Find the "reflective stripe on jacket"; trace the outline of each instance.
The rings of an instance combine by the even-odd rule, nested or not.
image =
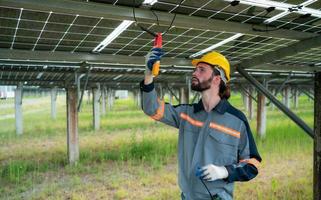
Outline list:
[[[195,104],[182,104],[173,106],[158,99],[153,83],[145,86],[142,81],[141,85],[142,97],[142,108],[145,113],[154,119],[179,129],[178,152],[179,178],[179,185],[186,198],[195,200],[210,199],[208,192],[200,180],[195,175],[197,167],[201,167],[210,164],[226,167],[229,174],[226,179],[209,182],[204,180],[212,195],[216,194],[223,199],[233,199],[234,181],[247,181],[255,177],[258,173],[258,166],[261,161],[261,158],[257,150],[249,125],[245,116],[242,112],[233,107],[227,100],[222,99],[216,107],[210,112],[205,111],[201,100]]]

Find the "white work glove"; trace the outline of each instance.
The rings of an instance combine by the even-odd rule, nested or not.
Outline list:
[[[210,164],[198,169],[198,171],[196,175],[201,178],[208,181],[214,181],[219,179],[223,179],[228,177],[228,173],[227,169],[223,166],[218,166],[211,164]]]

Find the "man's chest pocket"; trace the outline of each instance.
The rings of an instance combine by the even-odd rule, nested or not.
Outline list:
[[[224,165],[232,163],[236,161],[237,159],[238,145],[239,143],[240,133],[232,129],[219,125],[212,123],[210,125],[210,131],[207,140],[205,144],[206,153],[212,155],[214,160],[212,161],[219,162],[216,164],[224,164]]]

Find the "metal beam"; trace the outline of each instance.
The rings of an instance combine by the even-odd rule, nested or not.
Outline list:
[[[58,86],[65,87],[65,83],[70,83],[62,80],[36,80],[27,78],[14,80],[6,78],[2,78],[1,80],[0,78],[0,85],[3,84],[9,83],[15,85],[20,82],[27,82],[27,83],[23,85],[46,85],[51,86],[51,87],[56,85]],[[135,86],[139,87],[139,82],[143,79],[136,79],[131,81],[125,80],[127,81],[118,82],[118,83],[112,80],[99,80],[101,81],[91,80],[89,85],[88,83],[88,87],[90,87],[94,86],[98,83],[99,83],[103,84],[109,87],[118,86],[118,85],[132,87],[130,86]],[[184,81],[180,82],[176,82],[174,87],[180,87],[184,85],[186,85]],[[163,81],[158,81],[158,83],[165,84],[169,82],[165,80]],[[86,81],[82,81],[80,86],[83,87]]]
[[[74,67],[79,68],[85,60],[92,67],[114,68],[127,69],[139,69],[144,70],[145,66],[145,58],[142,56],[135,56],[115,55],[101,54],[81,53],[42,51],[38,51],[20,50],[0,48],[0,64],[7,65],[26,65],[41,66],[45,65],[59,67]],[[181,58],[172,58],[164,57],[162,60],[162,67],[161,69],[174,71],[187,72],[192,71],[190,60]],[[273,70],[270,63],[269,64],[259,69],[255,69],[255,71],[260,71],[270,69],[274,72],[286,73],[293,70],[298,70],[294,67],[289,68],[289,66],[281,67],[283,66],[276,66]],[[262,62],[258,60],[256,64],[253,60],[257,60],[261,58],[252,59],[248,62],[244,61],[244,66],[251,67],[275,60],[271,58],[271,52],[262,57],[267,59]],[[300,67],[300,71],[308,71],[321,69],[316,67]],[[231,61],[231,65],[238,64]],[[289,49],[285,46],[286,53]],[[235,71],[232,67],[231,72]],[[300,74],[304,72],[296,72]],[[177,67],[179,66],[186,66],[184,67]]]
[[[2,65],[2,70],[6,71],[17,71],[17,69],[14,69],[15,67],[19,69],[18,71],[24,70],[21,67],[29,67],[28,71],[33,70],[31,67],[41,67],[47,65],[49,71],[49,67],[54,68],[62,68],[57,72],[63,72],[67,69],[70,73],[72,68],[75,71],[79,69],[83,62],[65,62],[55,61],[37,60],[39,61],[31,60],[2,60],[0,57],[0,65]],[[130,72],[129,70],[141,71],[145,71],[145,65],[137,64],[130,64],[108,63],[86,62],[86,64],[91,66],[93,70],[103,70],[107,69],[114,70],[126,70],[126,73]],[[171,74],[177,74],[188,73],[193,71],[193,67],[189,66],[177,66],[173,65],[169,66],[162,65],[160,71],[160,75],[164,73]],[[43,70],[34,70],[39,72]],[[134,59],[138,57],[133,57]],[[0,50],[1,52],[1,47]]]
[[[47,89],[54,87],[52,86],[57,86],[59,88],[64,88],[65,86],[65,84],[51,84],[47,83],[49,84],[37,83],[29,83],[31,84],[27,83],[29,84],[24,84],[24,86],[38,86],[42,88],[49,88]],[[0,81],[0,85],[2,85],[6,86],[10,85],[14,86],[18,84],[16,81],[6,82]]]
[[[23,82],[27,81],[26,86],[39,86],[49,88],[56,86],[60,88],[62,88],[66,87],[66,82],[64,81],[52,80],[28,80],[24,79],[24,80],[20,79],[16,80],[8,79],[0,79],[0,85],[17,85],[19,82]],[[121,88],[125,89],[134,88],[139,88],[138,82],[142,80],[141,79],[137,80],[128,81],[128,80],[116,83],[112,81],[91,81],[89,85],[88,83],[88,87],[96,86],[95,85],[96,83],[100,83],[112,88]],[[185,82],[176,82],[174,86],[172,87],[177,89],[185,85]],[[238,82],[234,82],[230,85],[233,87],[237,87],[240,84],[245,84],[244,79],[244,81]],[[165,81],[163,81],[158,82],[166,85],[169,81],[163,80]],[[303,87],[308,88],[313,88],[313,85],[306,85]],[[302,86],[302,84],[292,84],[290,85],[297,86]],[[307,82],[303,84],[311,84],[311,80]],[[277,88],[279,86],[277,85],[269,85]],[[81,82],[81,87],[83,87],[85,83]]]
[[[12,60],[28,61],[32,61],[39,65],[48,63],[49,64],[65,66],[80,66],[84,61],[91,62],[90,64],[98,63],[113,64],[120,64],[127,65],[129,69],[131,65],[136,65],[145,66],[145,60],[144,56],[138,56],[116,55],[101,54],[83,53],[76,53],[57,51],[54,52],[50,51],[41,51],[19,50],[13,50],[2,48],[0,48],[0,56],[1,62]],[[174,66],[172,65],[181,66],[191,66],[190,60],[186,59],[175,58],[163,57],[162,60],[162,66]],[[40,63],[36,62],[39,61]]]
[[[270,71],[277,70],[283,70],[289,72],[293,71],[302,72],[314,72],[316,70],[321,70],[321,68],[320,67],[310,66],[305,66],[287,65],[282,65],[267,63],[265,63],[265,64],[252,67],[251,69],[264,70],[272,70]]]
[[[0,79],[0,82],[4,82],[6,81],[11,82],[15,81],[13,82],[35,82],[47,84],[50,84],[50,82],[55,83],[61,84],[66,82],[65,81],[65,80],[52,79],[50,80],[51,79],[45,80],[34,79],[27,77],[28,78],[23,78],[17,77],[16,79],[4,77]]]
[[[73,76],[75,72],[80,73],[87,73],[85,72],[81,72],[77,69],[70,70],[70,68],[61,68],[63,69],[56,68],[52,68],[48,67],[46,70],[37,68],[31,68],[29,65],[28,69],[21,66],[22,64],[27,67],[29,61],[24,61],[27,63],[22,63],[18,67],[6,66],[1,66],[0,70],[2,73],[2,77],[6,77],[7,74],[16,73],[24,74],[25,73],[30,73],[29,75],[33,73],[32,77],[35,77],[39,74],[33,74],[43,72],[43,77],[48,76],[60,76],[61,74],[70,76],[71,75]],[[109,71],[105,71],[96,68],[92,68],[91,73],[94,77],[90,78],[98,78],[105,77],[114,78],[111,76],[116,76],[122,74],[119,69],[122,69],[126,76],[126,77],[130,77],[141,76],[146,68],[141,67],[137,68],[135,66],[134,70],[128,70],[133,67],[126,68],[126,66],[119,66],[115,68],[111,66],[104,66],[103,68],[109,69]],[[174,79],[186,74],[192,72],[192,68],[185,67],[184,70],[188,71],[180,71],[180,67],[170,67],[170,69],[166,69],[166,72],[161,72],[159,76],[158,75],[158,80],[163,79],[173,78]],[[265,76],[267,75],[252,74],[253,77],[260,78],[266,78],[273,79],[275,83],[282,83],[284,78],[288,72],[282,72],[282,76],[280,73],[272,73],[272,75]],[[299,79],[308,80],[312,80],[313,74],[310,76],[306,76],[310,74],[300,72],[296,73],[290,72],[292,76],[298,83]],[[233,78],[236,78],[232,80],[231,79],[231,83],[236,82],[241,82],[242,75],[237,74],[233,74]],[[248,71],[251,74],[252,69]],[[281,80],[277,80],[278,77]],[[40,79],[34,79],[37,80],[42,80]],[[1,65],[1,59],[0,62]]]
[[[14,72],[15,76],[18,72],[22,77],[26,72],[28,75],[33,74],[32,76],[35,77],[35,80],[40,80],[43,78],[36,78],[38,74],[39,73],[43,73],[42,77],[54,76],[63,75],[63,78],[64,77],[76,74],[74,73],[81,74],[86,74],[86,72],[79,72],[75,70],[56,70],[56,71],[49,68],[45,70],[33,68],[13,68],[7,67],[3,68],[0,68],[0,71],[3,72],[2,76],[5,77],[9,74]],[[114,70],[110,70],[106,71],[92,69],[90,72],[90,77],[91,79],[102,78],[115,78],[112,76],[116,76],[122,74],[127,77],[143,76],[145,69],[141,71],[135,70],[133,70],[129,71],[125,69],[122,71],[116,69]],[[186,73],[184,72],[174,71],[172,72],[168,72],[160,73],[159,76],[160,78],[164,77],[169,78],[167,77],[174,78],[178,78],[182,75]]]
[[[284,58],[284,57],[294,55],[298,53],[306,51],[312,48],[316,48],[321,46],[321,35],[319,35],[314,37],[307,39],[302,40],[289,46],[278,49],[272,52],[267,53],[250,59],[247,59],[238,64],[237,65],[241,66],[247,69],[250,68],[266,63],[270,63],[276,60],[278,60]]]
[[[82,1],[60,0],[1,0],[0,2],[0,6],[5,6],[19,9],[21,8],[46,12],[53,12],[71,15],[83,15],[92,17],[119,20],[134,20],[131,7],[119,6],[115,6],[111,4],[106,4]],[[317,35],[318,34],[282,29],[276,30],[272,32],[266,32],[254,31],[251,24],[233,22],[215,19],[206,19],[208,18],[177,14],[174,25],[177,27],[190,28],[208,30],[230,32],[234,32],[271,37],[275,37],[302,40],[300,39],[309,38]],[[136,8],[135,11],[137,20],[146,23],[155,23],[155,17],[153,13],[146,9],[140,8]],[[161,11],[154,11],[158,18],[161,25],[169,25],[172,20],[174,14]],[[260,28],[264,29],[266,25],[256,25]]]
[[[279,101],[260,83],[245,71],[241,66],[237,66],[237,71],[244,77],[254,86],[269,99],[282,111],[300,127],[311,137],[313,138],[314,136],[313,130],[302,120],[289,109],[285,106]]]

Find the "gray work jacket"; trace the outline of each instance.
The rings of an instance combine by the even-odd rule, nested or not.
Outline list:
[[[257,151],[255,143],[246,118],[243,113],[229,104],[227,100],[222,99],[216,107],[210,112],[205,112],[202,101],[195,104],[183,104],[175,106],[165,103],[158,98],[153,83],[145,86],[142,81],[141,85],[142,97],[142,108],[145,113],[154,119],[179,129],[178,149],[179,179],[179,185],[186,199],[199,200],[211,199],[205,187],[199,178],[195,175],[197,167],[202,167],[209,164],[213,164],[219,166],[224,166],[227,168],[229,175],[227,179],[212,181],[204,181],[212,195],[217,195],[223,199],[233,199],[233,195],[234,181],[246,181],[255,177],[258,172],[257,167],[261,159]]]

